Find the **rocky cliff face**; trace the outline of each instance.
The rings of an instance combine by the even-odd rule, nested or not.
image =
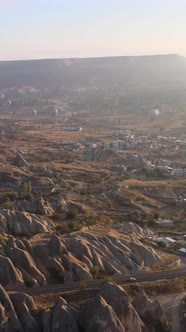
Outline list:
[[[54,228],[54,223],[49,219],[39,215],[27,213],[27,212],[14,211],[6,209],[0,209],[0,232],[5,232],[3,233],[18,235],[29,234],[33,234],[45,232],[51,232]]]
[[[125,233],[120,232],[110,229],[105,230],[105,234],[99,235],[100,229],[96,228],[75,232],[69,235],[59,237],[55,234],[41,235],[28,240],[24,238],[21,239],[5,234],[0,241],[0,261],[3,265],[0,266],[0,283],[4,286],[11,288],[28,282],[28,280],[32,280],[33,285],[45,285],[51,278],[57,282],[69,283],[74,281],[89,280],[93,278],[92,274],[92,270],[96,266],[100,273],[108,275],[112,275],[127,274],[148,269],[161,262],[161,257],[152,249],[142,244],[140,240],[143,231],[141,228],[141,235],[135,234],[133,226],[132,231],[132,238],[129,232]],[[0,219],[1,230],[17,234],[32,233],[46,231],[50,232],[54,225],[49,219],[31,214],[6,210],[0,210]]]
[[[28,167],[28,164],[24,158],[21,154],[21,153],[18,152],[13,163],[16,167]]]
[[[144,292],[142,292],[133,300],[132,304],[145,324],[145,332],[167,331],[169,331],[169,328],[166,316],[164,315],[163,310],[158,301],[152,301],[148,298]]]
[[[111,283],[106,283],[102,288],[100,292],[100,294],[111,307],[112,307],[118,318],[124,326],[125,327],[125,331],[136,332],[142,332],[144,329],[144,324],[142,320],[140,318],[137,312],[131,304],[130,301],[128,294],[124,291],[122,287],[114,285]]]
[[[2,286],[0,286],[0,331],[13,332],[64,332],[116,332],[142,332],[147,331],[160,332],[168,332],[169,330],[167,322],[162,309],[159,303],[151,306],[149,312],[152,330],[149,330],[149,324],[146,317],[140,317],[139,314],[142,315],[140,307],[135,310],[129,299],[128,294],[119,286],[109,283],[104,285],[99,294],[82,307],[72,303],[67,303],[65,299],[59,297],[53,307],[39,310],[31,297],[23,293],[15,292],[8,295]],[[144,293],[145,299],[145,305],[149,300]],[[133,302],[138,303],[139,299],[137,296]],[[162,322],[161,326],[156,322]]]
[[[46,215],[50,215],[54,213],[54,210],[50,204],[50,203],[45,200],[41,197],[36,200],[34,200],[26,201],[28,200],[23,200],[19,201],[14,204],[13,209],[16,211],[28,212],[34,214]]]

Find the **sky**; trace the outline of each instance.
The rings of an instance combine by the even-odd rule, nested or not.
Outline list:
[[[186,54],[186,0],[0,0],[0,29],[1,35],[0,60],[34,59],[41,58],[59,58],[109,56],[155,54],[168,54],[172,53],[181,54]]]

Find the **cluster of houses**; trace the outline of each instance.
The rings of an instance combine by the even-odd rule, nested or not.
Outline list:
[[[106,161],[107,156],[116,156],[120,157],[120,162],[119,166],[122,166],[123,172],[127,172],[127,170],[140,172],[145,170],[146,173],[152,175],[160,175],[163,177],[181,178],[186,177],[186,162],[184,165],[184,161],[186,158],[186,139],[179,139],[169,134],[165,136],[150,134],[139,133],[131,130],[120,130],[107,137],[107,141],[90,137],[86,139],[81,139],[77,142],[73,141],[67,141],[61,142],[61,147],[66,150],[71,151],[78,151],[78,160],[91,161]],[[107,153],[108,150],[111,153]]]
[[[163,243],[168,247],[169,247],[174,244],[176,244],[176,249],[178,253],[186,254],[186,247],[185,243],[186,239],[186,235],[181,234],[179,235],[175,235],[174,238],[170,236],[150,236],[149,239],[157,243]],[[159,217],[159,219],[155,221],[158,225],[159,226],[163,226],[165,227],[172,226],[174,222],[172,221],[174,220],[166,219],[160,219]]]

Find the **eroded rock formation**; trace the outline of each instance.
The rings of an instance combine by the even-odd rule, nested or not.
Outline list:
[[[19,292],[15,292],[8,295],[2,286],[0,286],[0,331],[13,332],[79,332],[83,331],[88,332],[158,332],[169,332],[169,327],[165,315],[159,303],[150,301],[145,294],[137,295],[131,304],[128,294],[119,286],[108,283],[103,286],[99,293],[94,298],[90,300],[81,308],[77,305],[73,303],[69,303],[61,297],[59,297],[53,307],[42,309],[37,307],[33,299],[27,294]]]

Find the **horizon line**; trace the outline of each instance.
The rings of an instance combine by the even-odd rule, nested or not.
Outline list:
[[[109,58],[122,58],[127,57],[125,58],[132,57],[146,57],[165,56],[180,56],[185,58],[186,55],[185,54],[173,53],[159,53],[155,54],[147,54],[129,55],[115,55],[97,56],[91,56],[73,57],[49,57],[43,58],[37,57],[39,58],[18,59],[14,59],[0,60],[0,62],[11,62],[28,61],[33,61],[52,60],[67,60],[86,59],[90,59]]]

